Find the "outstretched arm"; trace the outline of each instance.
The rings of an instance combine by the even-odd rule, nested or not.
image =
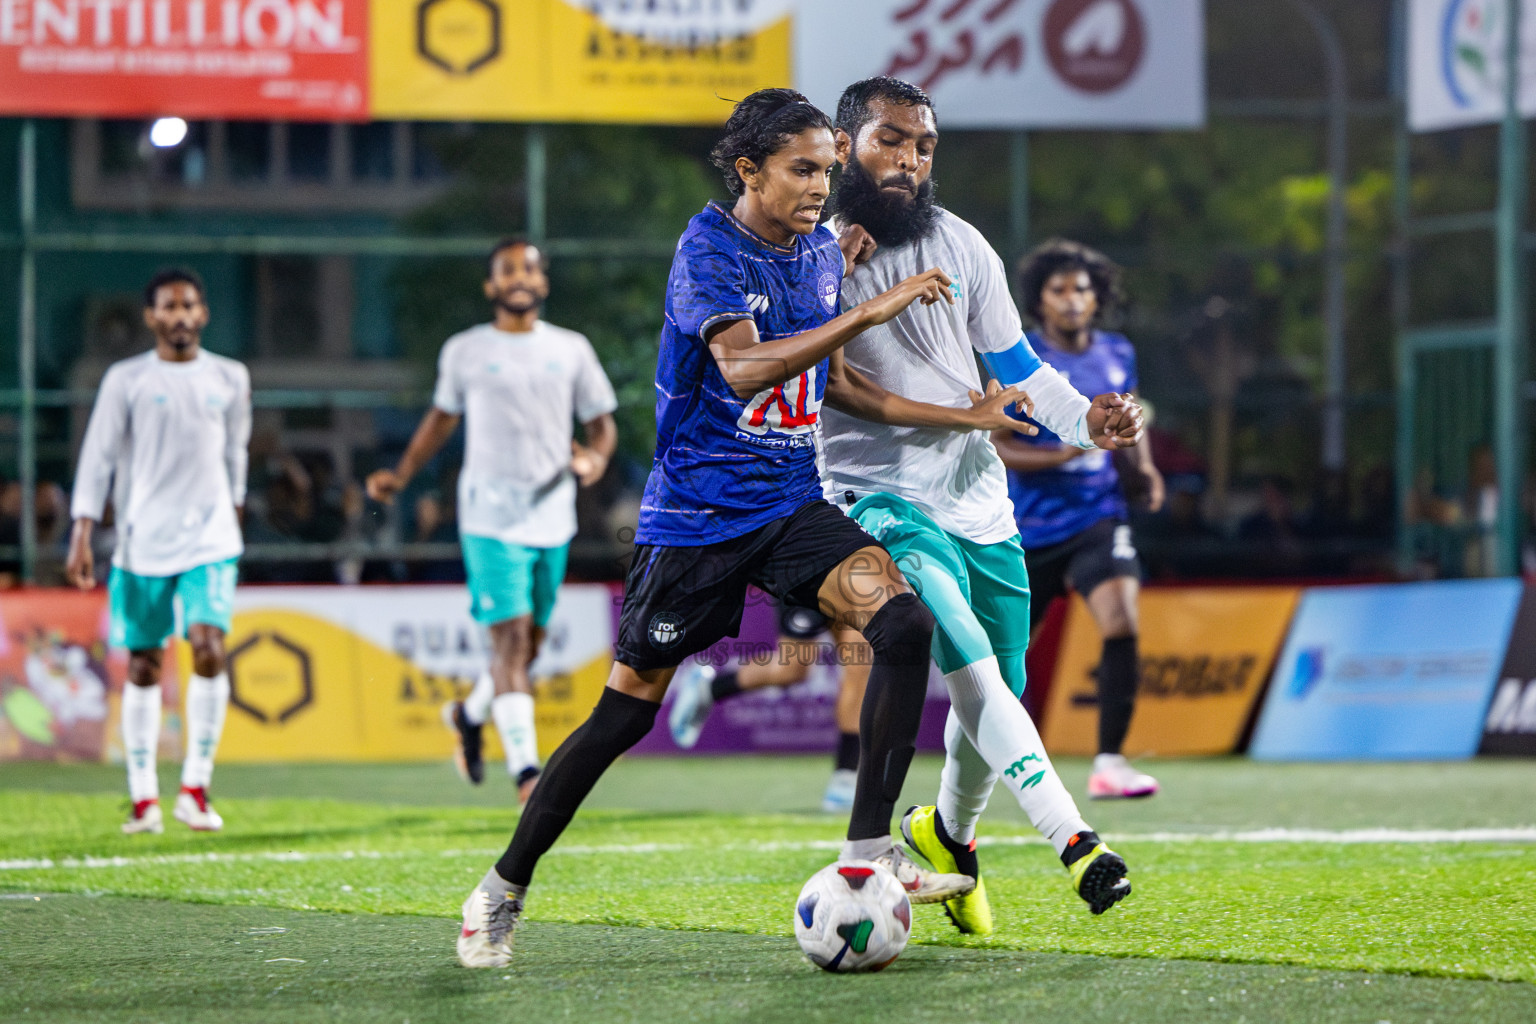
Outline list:
[[[435,455],[456,429],[462,417],[433,406],[423,418],[398,464],[393,470],[383,469],[370,474],[366,482],[367,493],[373,500],[388,503],[406,486],[421,466]]]
[[[818,328],[788,337],[762,343],[753,319],[723,320],[706,331],[706,340],[726,382],[743,400],[791,379],[823,361],[864,330],[891,320],[916,300],[927,306],[942,301],[954,304],[950,278],[937,268],[904,280],[890,290],[851,309]]]
[[[963,432],[977,430],[999,430],[1010,423],[1021,429],[1035,429],[1010,418],[1007,414],[1008,406],[1015,406],[1027,413],[1033,412],[1033,404],[1028,395],[1017,388],[1003,389],[995,380],[988,383],[986,394],[970,391],[972,405],[968,408],[942,406],[916,401],[890,392],[847,364],[840,351],[833,355],[830,362],[825,398],[826,404],[850,415],[873,422],[895,426],[940,428]]]
[[[1067,445],[1050,446],[1042,444],[1031,444],[1020,441],[1015,435],[1017,429],[1027,425],[1018,424],[992,433],[992,442],[1006,468],[1018,472],[1029,473],[1058,468],[1091,450]]]

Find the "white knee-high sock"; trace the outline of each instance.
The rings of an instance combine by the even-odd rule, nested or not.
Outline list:
[[[509,774],[515,777],[528,767],[537,767],[538,761],[533,698],[529,693],[512,692],[497,695],[491,703],[491,711],[504,749]]]
[[[464,715],[467,721],[474,725],[483,725],[490,714],[495,693],[494,682],[488,669],[481,673],[471,691],[463,700]]]
[[[130,796],[135,803],[144,800],[158,799],[159,793],[156,765],[162,713],[162,692],[160,684],[142,688],[130,682],[124,685],[121,706],[121,721]]]
[[[951,709],[946,720],[945,735],[946,756],[942,772],[937,807],[946,831],[952,840],[967,845],[974,839],[976,823],[984,810],[998,776],[966,736],[955,711]]]
[[[966,736],[1017,799],[1032,823],[1061,853],[1072,836],[1088,827],[1048,758],[1035,724],[1004,682],[995,657],[985,658],[946,675],[952,708]]]
[[[180,784],[185,787],[206,787],[210,784],[214,765],[214,759],[224,725],[230,694],[230,684],[227,672],[222,672],[211,678],[193,675],[188,684],[186,704],[186,727],[187,747]]]

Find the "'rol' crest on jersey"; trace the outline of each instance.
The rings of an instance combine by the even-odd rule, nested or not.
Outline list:
[[[829,311],[835,311],[837,306],[839,294],[839,279],[831,273],[823,273],[818,282],[818,293],[823,303]]]

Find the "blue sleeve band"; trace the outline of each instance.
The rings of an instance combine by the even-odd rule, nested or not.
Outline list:
[[[1004,386],[1012,386],[1022,383],[1042,367],[1043,362],[1034,351],[1026,339],[1021,338],[1015,345],[1001,352],[980,353],[981,360],[989,372]]]

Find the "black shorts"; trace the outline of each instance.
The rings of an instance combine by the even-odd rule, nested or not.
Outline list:
[[[790,515],[730,540],[695,547],[637,545],[627,577],[615,653],[616,660],[638,671],[672,667],[724,638],[739,633],[748,585],[758,586],[788,607],[816,609],[818,592],[827,574],[858,549],[881,546],[853,520],[828,502],[818,500],[805,504]]]
[[[1117,577],[1141,577],[1141,567],[1128,523],[1115,519],[1105,519],[1057,544],[1028,550],[1025,555],[1031,593],[1030,616],[1031,631],[1043,620],[1053,599],[1066,593],[1068,585],[1085,598],[1101,583]]]

